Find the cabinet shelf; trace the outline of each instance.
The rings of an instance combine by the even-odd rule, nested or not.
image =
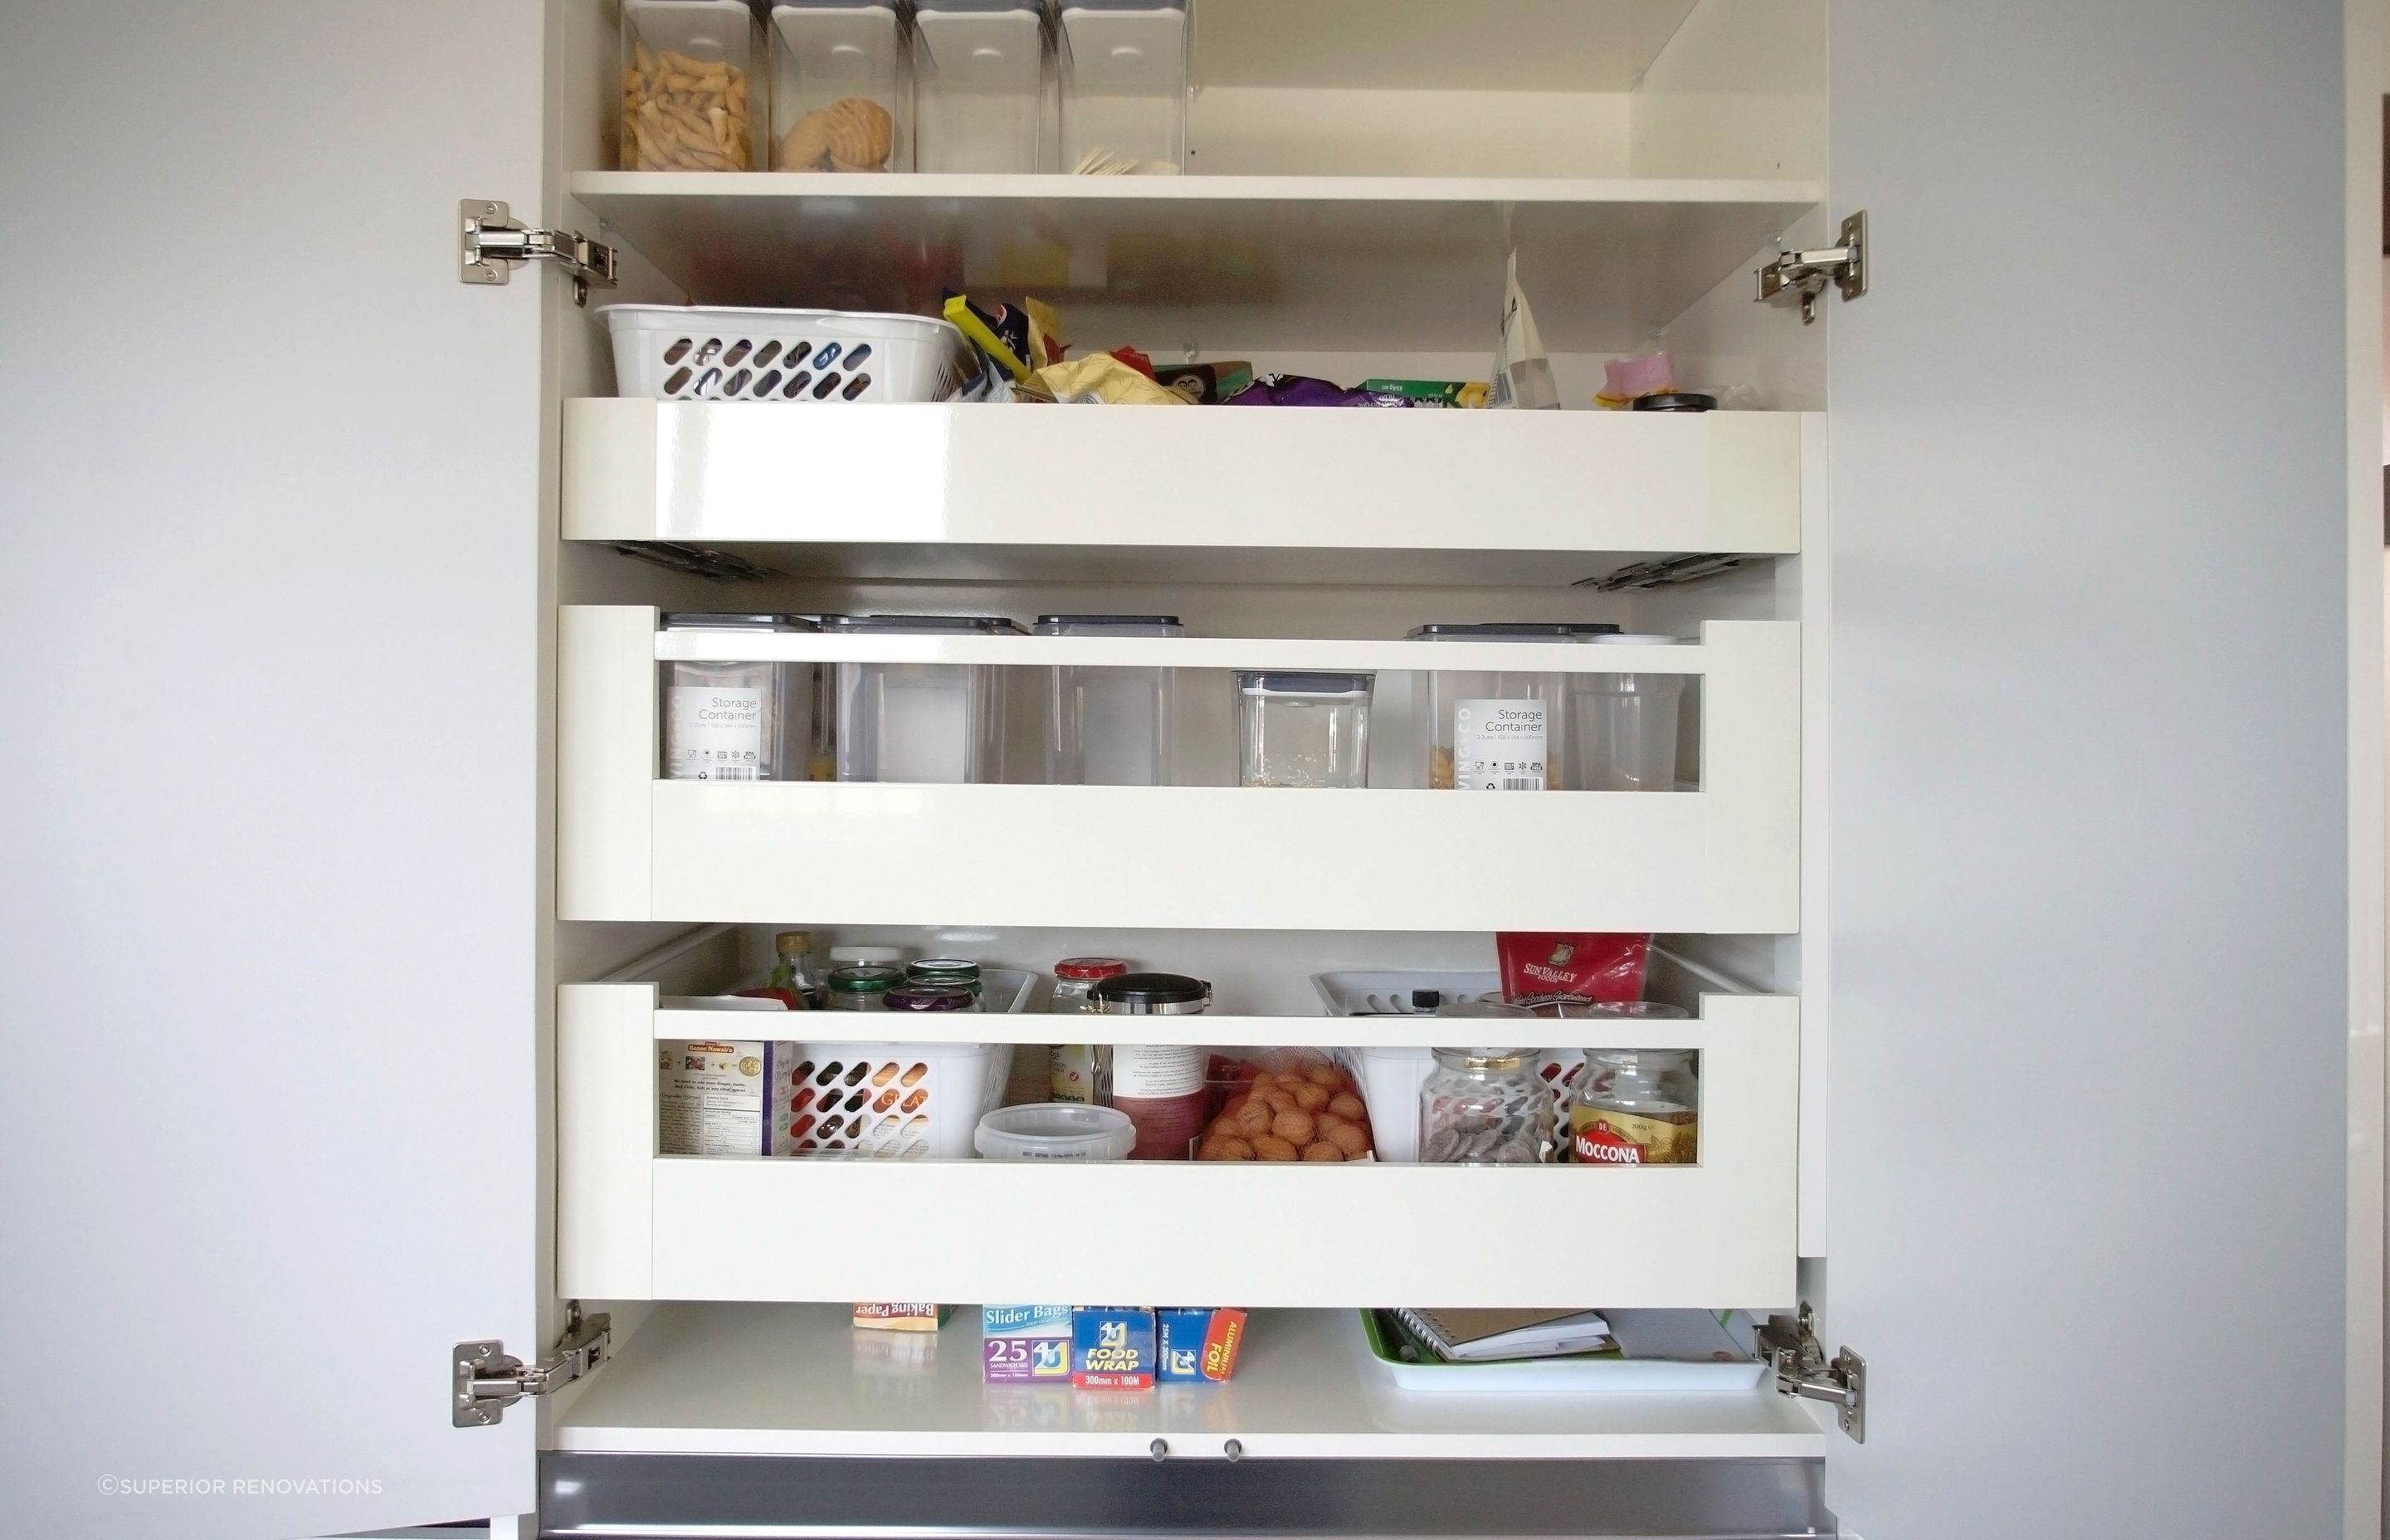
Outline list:
[[[978,1321],[968,1308],[933,1337],[907,1346],[853,1330],[843,1305],[677,1303],[660,1307],[559,1418],[546,1445],[563,1453],[843,1457],[1108,1457],[1146,1461],[1153,1439],[1164,1439],[1173,1460],[1223,1461],[1231,1437],[1242,1460],[1363,1458],[1546,1460],[1820,1457],[1826,1445],[1820,1425],[1800,1405],[1765,1386],[1741,1392],[1574,1396],[1421,1398],[1398,1394],[1368,1378],[1351,1310],[1263,1310],[1253,1314],[1236,1376],[1225,1385],[1170,1383],[1145,1393],[1075,1393],[1066,1387],[982,1385]]]
[[[1542,177],[908,175],[583,172],[570,177],[569,192],[688,294],[702,302],[923,311],[947,288],[1036,292],[1069,307],[1106,308],[1108,326],[1169,327],[1153,337],[1107,335],[1101,345],[1178,342],[1194,327],[1206,349],[1490,351],[1507,257],[1514,248],[1547,343],[1559,352],[1613,352],[1632,348],[1730,276],[1822,197],[1815,181]]]
[[[769,642],[775,656],[1128,661],[1330,666],[1446,667],[1486,651],[1488,667],[1530,661],[1553,668],[1634,668],[1703,674],[1702,790],[1682,793],[1566,791],[1480,798],[1432,790],[1290,791],[1239,788],[659,781],[657,610],[639,607],[566,607],[559,658],[559,909],[566,919],[1411,930],[1583,930],[1786,934],[1799,929],[1799,628],[1787,622],[1710,622],[1699,646],[1519,648],[1403,642],[1253,642],[790,636]],[[1150,881],[1091,881],[1063,861],[1094,828],[1133,832]],[[765,644],[709,639],[688,645],[731,652]],[[1488,860],[1427,860],[1430,852],[1486,852]]]
[[[1479,1168],[1394,1162],[1291,1166],[1277,1176],[1247,1163],[694,1159],[658,1155],[656,1044],[700,1014],[702,1033],[804,1033],[816,1018],[773,1013],[671,1010],[652,982],[564,985],[558,1012],[559,1288],[570,1297],[752,1301],[1148,1299],[1234,1300],[1255,1305],[1321,1306],[1424,1300],[1457,1305],[1755,1308],[1789,1302],[1794,1287],[1800,1002],[1788,996],[1703,994],[1689,1022],[1539,1022],[1552,1040],[1588,1046],[1692,1046],[1702,1051],[1702,1163],[1594,1171],[1567,1166]],[[1348,1018],[1282,1020],[1175,1017],[1177,1042],[1192,1033],[1208,1044],[1394,1042],[1420,1035],[1416,1024]],[[1222,1245],[1237,1218],[1262,1204],[1333,1216],[1334,1247]],[[1132,1245],[1055,1245],[1072,1216],[1138,1216]],[[1033,1031],[1043,1037],[1086,1018],[975,1017],[981,1038]],[[881,1032],[918,1030],[885,1016],[869,1019]],[[1435,1240],[1439,1223],[1463,1226],[1447,1245]],[[1482,1225],[1466,1217],[1489,1212],[1517,1220]]]
[[[838,577],[989,579],[1028,576],[1094,581],[1494,583],[1562,586],[1664,554],[1785,554],[1798,551],[1805,438],[1818,419],[1802,414],[1034,408],[974,405],[796,405],[581,397],[564,404],[561,529],[572,540],[678,542],[733,552],[765,566]],[[1129,497],[1063,494],[1053,480],[1054,467],[1069,466],[1073,487],[1150,489]]]

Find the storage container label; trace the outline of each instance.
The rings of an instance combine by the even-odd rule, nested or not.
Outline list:
[[[1454,785],[1460,789],[1539,790],[1546,789],[1547,703],[1530,699],[1465,699],[1456,702],[1454,719],[1455,763]]]
[[[1177,1097],[1201,1093],[1207,1051],[1200,1046],[1172,1046],[1121,1045],[1114,1048],[1111,1091],[1114,1098],[1146,1099]]]
[[[765,696],[764,690],[676,686],[666,690],[667,779],[757,780],[763,773]]]

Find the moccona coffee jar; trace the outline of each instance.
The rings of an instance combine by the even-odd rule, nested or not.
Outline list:
[[[1110,1104],[1129,1116],[1137,1135],[1131,1160],[1189,1159],[1192,1141],[1201,1134],[1209,1106],[1205,1079],[1206,1050],[1199,1046],[1118,1044],[1108,1048]],[[1161,973],[1124,973],[1098,981],[1089,993],[1089,1004],[1096,1016],[1188,1016],[1202,1014],[1211,1006],[1211,985],[1189,976]]]
[[[1697,1162],[1699,1093],[1695,1053],[1690,1050],[1626,1050],[1589,1049],[1569,1103],[1568,1158],[1573,1163],[1613,1166]]]

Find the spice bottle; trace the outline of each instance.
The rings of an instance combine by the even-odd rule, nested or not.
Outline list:
[[[826,1001],[823,973],[813,955],[811,932],[801,930],[777,932],[774,941],[777,960],[769,980],[771,987],[795,998],[790,1007],[822,1008]]]

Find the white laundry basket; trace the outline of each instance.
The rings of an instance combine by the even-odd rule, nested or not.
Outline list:
[[[970,347],[951,323],[912,315],[814,310],[613,304],[601,310],[610,334],[619,395],[670,400],[769,401],[793,404],[926,403],[944,401],[958,392],[974,373]]]
[[[798,1046],[790,1152],[799,1157],[878,1160],[962,1159],[973,1156],[973,1136],[981,1118],[999,1102],[1010,1058],[1009,1045],[957,1044],[804,1043]]]

